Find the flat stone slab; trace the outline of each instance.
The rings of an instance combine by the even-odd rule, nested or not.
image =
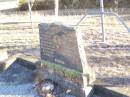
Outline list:
[[[4,82],[18,84],[29,83],[34,81],[36,74],[35,69],[37,68],[31,64],[34,64],[30,62],[19,58],[17,59],[5,70],[0,74],[0,82]]]
[[[129,87],[127,86],[121,86],[123,87],[119,86],[121,87],[104,87],[106,88],[113,91],[126,96],[123,97],[127,96],[130,97],[130,85]]]
[[[130,87],[128,86],[120,86],[116,87],[110,86],[103,86],[95,85],[94,88],[94,94],[95,94],[102,97],[130,97]]]

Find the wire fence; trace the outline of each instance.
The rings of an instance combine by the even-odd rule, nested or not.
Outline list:
[[[38,35],[38,24],[42,22],[46,22],[47,23],[51,22],[55,22],[54,11],[55,10],[46,10],[44,11],[33,11],[32,14],[32,20],[33,24],[31,25],[30,19],[28,11],[5,11],[1,11],[0,20],[0,33],[6,33],[6,31],[9,32],[13,33],[17,32],[18,33],[23,32],[26,36],[26,33],[32,33],[32,31],[31,29],[33,25],[33,29],[34,33]],[[64,10],[59,10],[59,14],[58,21],[71,26],[75,26],[80,19],[85,15],[87,15],[87,17],[80,25],[81,30],[82,28],[82,32],[86,33],[85,36],[85,43],[90,43],[101,42],[102,40],[101,25],[99,9],[68,9]],[[129,44],[130,40],[130,35],[127,30],[114,15],[110,14],[106,14],[105,17],[104,25],[105,27],[106,39],[108,43],[123,44]],[[130,26],[130,9],[118,9],[118,13],[122,20],[126,23],[129,28]],[[117,10],[115,9],[105,9],[105,12],[117,12]],[[95,13],[97,14],[94,14]],[[38,42],[38,39],[37,40]]]
[[[98,9],[59,9],[59,15],[83,15],[87,13],[95,13],[100,12],[100,9],[96,8]],[[120,8],[116,9],[108,8],[110,9],[106,8],[105,9],[104,8],[105,12],[114,12],[119,14],[120,15],[129,15],[130,13],[130,8]],[[3,10],[5,11],[0,11],[1,13],[10,14],[24,14],[28,13],[28,11],[24,11],[16,10],[17,11],[13,10]],[[43,15],[54,15],[55,14],[54,10],[41,10],[37,11],[35,10],[31,12],[36,12]]]
[[[99,11],[97,8],[96,10],[90,9],[85,9],[71,10],[68,9],[64,10],[60,10],[58,20],[59,21],[63,23],[74,27],[81,18],[86,14],[87,16],[80,25],[81,31],[82,32],[85,45],[88,47],[88,44],[94,44],[93,47],[95,47],[97,51],[94,53],[95,49],[87,50],[87,56],[93,54],[91,57],[95,58],[95,62],[92,60],[91,64],[97,64],[96,72],[98,72],[100,78],[102,72],[106,74],[103,75],[107,75],[109,71],[103,69],[107,69],[106,67],[110,65],[111,64],[115,64],[115,60],[110,57],[115,56],[117,56],[115,54],[121,55],[119,54],[123,53],[122,56],[125,54],[129,54],[130,38],[130,34],[127,30],[119,21],[116,17],[110,14],[105,15],[104,25],[105,27],[106,39],[107,43],[113,45],[111,46],[107,46],[99,48],[99,51],[97,50],[96,43],[101,43],[102,41],[101,25],[100,18],[100,14],[91,14],[94,13],[98,13]],[[55,22],[54,10],[48,10],[44,11],[32,11],[33,33],[31,28],[32,26],[30,22],[29,13],[26,11],[20,12],[22,11],[12,11],[8,12],[8,11],[0,13],[0,47],[6,47],[12,50],[16,51],[16,49],[34,48],[38,48],[39,46],[39,35],[38,24],[42,22],[47,23],[51,22]],[[122,9],[122,11],[118,11],[118,13],[128,26],[130,26],[130,11],[129,9],[127,9],[127,13],[126,14],[126,9]],[[126,72],[124,64],[128,67],[129,67],[128,62],[125,63],[124,59],[130,60],[128,59],[130,58],[124,57],[123,62],[121,65],[124,71],[122,71],[124,74]],[[114,74],[116,73],[117,76],[121,74],[115,72],[118,71],[118,72],[121,70],[117,70],[113,69],[111,72]],[[111,10],[106,8],[106,12],[110,12]],[[116,64],[118,64],[118,60],[120,60],[120,56],[117,61],[116,59]],[[106,51],[106,47],[107,48],[110,47],[110,50]],[[33,49],[29,50],[32,54]],[[112,49],[117,49],[113,52]],[[99,67],[104,66],[105,68],[101,68]],[[117,50],[118,48],[120,51],[119,53]],[[124,54],[123,50],[124,51],[126,52]],[[104,56],[105,60],[102,56]],[[107,56],[112,55],[109,57]],[[109,62],[113,61],[112,62],[112,63]],[[99,62],[99,64],[96,63]],[[111,77],[113,77],[112,74]],[[115,80],[117,80],[116,77]],[[97,56],[96,58],[94,57]],[[126,76],[125,74],[123,75]]]

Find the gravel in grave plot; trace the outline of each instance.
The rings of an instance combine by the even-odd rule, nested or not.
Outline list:
[[[36,92],[33,88],[33,83],[35,76],[35,72],[33,71],[28,69],[20,64],[19,64],[16,62],[14,62],[7,70],[3,71],[0,75],[0,97],[37,97],[37,93]]]
[[[0,85],[0,97],[38,97],[36,91],[32,88],[32,84],[31,83],[29,84],[16,85],[12,84],[14,85],[5,83],[3,84],[2,82]]]
[[[16,60],[7,70],[3,71],[0,75],[0,82],[4,82],[16,84],[23,84],[33,82],[35,78],[36,73],[34,73],[36,72],[23,66],[21,65],[23,64],[18,64],[18,63]]]
[[[36,72],[32,70],[27,68],[23,66],[21,62],[19,65],[17,61],[15,61],[7,70],[3,71],[0,75],[0,97],[40,97],[36,91],[33,86],[34,86],[34,81],[36,73]],[[68,94],[66,94],[66,92],[62,90],[63,89],[58,86],[57,86],[54,91],[54,94],[56,95],[50,95],[49,97],[75,97],[75,96]],[[47,97],[49,96],[45,96]]]

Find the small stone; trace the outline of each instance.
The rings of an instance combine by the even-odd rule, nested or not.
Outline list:
[[[67,94],[71,92],[71,90],[69,88],[66,92]]]
[[[54,84],[50,82],[45,82],[47,83],[43,83],[42,86],[42,91],[45,93],[49,93],[53,91],[54,89]]]

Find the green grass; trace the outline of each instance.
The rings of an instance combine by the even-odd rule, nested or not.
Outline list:
[[[54,70],[61,72],[59,71],[64,72],[64,75],[68,77],[75,78],[77,78],[82,77],[82,73],[76,70],[67,68],[62,65],[58,64],[57,64],[43,60],[42,59],[42,64],[48,67],[49,68],[51,68],[56,69]]]
[[[19,0],[19,6],[21,6],[26,3],[27,3],[27,0]]]

